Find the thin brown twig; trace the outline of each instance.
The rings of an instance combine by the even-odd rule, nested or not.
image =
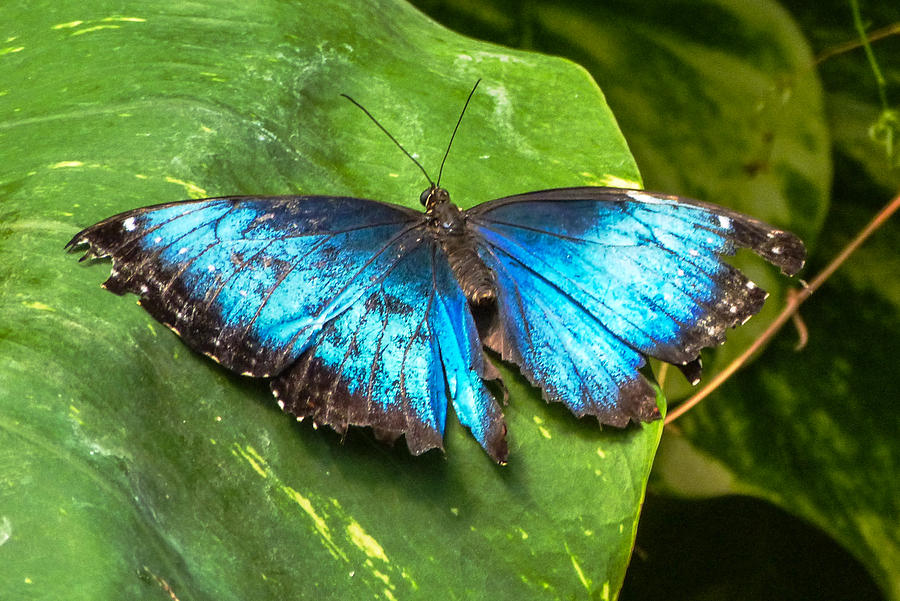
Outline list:
[[[813,65],[818,65],[831,58],[837,55],[851,51],[864,46],[862,41],[856,39],[827,48],[815,57]],[[874,42],[892,35],[900,34],[900,23],[894,23],[869,33],[865,36],[869,42]]]
[[[707,385],[667,414],[664,422],[668,425],[699,403],[739,369],[785,325],[798,310],[801,304],[807,300],[876,230],[900,208],[900,193],[890,201],[885,206],[853,240],[805,287],[789,297],[783,310],[754,343],[711,380]]]
[[[805,348],[808,343],[809,335],[808,329],[802,317],[799,312],[795,312],[792,316],[792,321],[798,336],[798,340],[793,351],[798,352]],[[790,289],[788,292],[790,301],[794,301],[798,293],[796,289]]]

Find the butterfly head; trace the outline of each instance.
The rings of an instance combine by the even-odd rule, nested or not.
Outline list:
[[[425,207],[427,212],[431,213],[436,205],[450,202],[450,197],[448,191],[433,184],[430,187],[423,191],[420,197],[421,204]]]

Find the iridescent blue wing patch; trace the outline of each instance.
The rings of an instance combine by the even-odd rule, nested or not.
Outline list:
[[[273,378],[272,387],[283,408],[300,417],[310,416],[343,432],[349,424],[370,426],[389,439],[404,434],[413,454],[441,446],[448,395],[460,419],[495,458],[505,460],[505,428],[501,412],[480,378],[484,375],[480,344],[463,295],[439,246],[426,235],[424,214],[401,207],[362,199],[327,197],[231,197],[173,203],[134,210],[109,218],[77,234],[68,246],[90,245],[89,256],[113,258],[113,269],[104,286],[115,294],[136,293],[145,309],[181,336],[187,344],[240,374]]]
[[[309,416],[342,432],[350,425],[372,425],[380,438],[392,440],[405,433],[410,451],[415,455],[432,448],[441,448],[448,396],[452,402],[458,418],[496,461],[507,460],[506,429],[501,410],[484,384],[485,365],[477,331],[465,297],[449,269],[447,259],[437,241],[415,230],[406,235],[395,250],[399,258],[384,275],[378,278],[362,297],[337,318],[327,324],[307,352],[295,364],[272,382],[273,391],[286,410],[298,416]]]
[[[623,427],[630,420],[651,420],[657,413],[654,392],[638,371],[647,355],[682,367],[692,378],[699,377],[699,350],[722,343],[727,329],[740,324],[759,311],[767,294],[721,258],[741,247],[749,248],[791,275],[802,267],[805,252],[799,238],[742,214],[715,205],[634,190],[602,188],[570,188],[529,193],[488,202],[467,211],[469,228],[480,238],[480,257],[496,274],[498,285],[498,313],[483,337],[484,344],[518,366],[533,384],[541,388],[546,399],[565,403],[576,415],[595,415],[603,422]]]

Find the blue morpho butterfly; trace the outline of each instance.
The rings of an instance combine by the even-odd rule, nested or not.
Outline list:
[[[759,311],[767,294],[721,258],[747,247],[792,276],[802,268],[806,250],[795,235],[729,209],[697,201],[632,189],[581,187],[536,191],[493,200],[463,211],[451,202],[447,192],[425,174],[430,184],[420,197],[425,212],[367,199],[328,196],[226,197],[168,203],[119,213],[78,233],[67,246],[89,245],[88,257],[111,257],[114,265],[104,287],[117,294],[136,293],[142,306],[192,347],[239,374],[269,379],[282,410],[344,433],[349,425],[370,426],[380,439],[394,440],[404,434],[411,454],[441,447],[449,398],[457,416],[494,460],[503,464],[507,457],[506,427],[501,408],[484,382],[500,378],[483,348],[516,365],[548,401],[562,402],[578,417],[589,415],[615,427],[659,418],[654,391],[639,371],[647,355],[678,366],[692,382],[699,381],[699,350],[724,342],[725,332]]]

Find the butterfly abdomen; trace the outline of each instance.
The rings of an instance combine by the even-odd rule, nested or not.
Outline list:
[[[482,305],[492,302],[496,297],[496,285],[493,274],[478,256],[473,240],[467,236],[459,236],[442,240],[442,246],[448,257],[452,271],[460,285],[467,300],[473,305]]]
[[[437,203],[429,208],[428,213],[431,218],[430,225],[432,231],[447,256],[452,272],[469,303],[474,306],[491,304],[496,297],[496,281],[493,273],[478,256],[476,239],[466,226],[465,213],[449,201],[449,196],[447,201]]]

